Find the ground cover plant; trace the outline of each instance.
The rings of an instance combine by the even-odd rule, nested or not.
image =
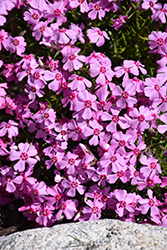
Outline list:
[[[39,0],[1,0],[0,5],[0,127],[0,203],[1,209],[8,204],[14,204],[19,201],[18,211],[22,212],[28,221],[33,221],[38,226],[50,226],[61,223],[74,221],[95,220],[105,218],[119,219],[139,223],[148,223],[167,227],[167,96],[167,37],[166,26],[167,4],[157,0],[131,1],[101,0],[97,1],[75,0],[61,0],[57,1]]]

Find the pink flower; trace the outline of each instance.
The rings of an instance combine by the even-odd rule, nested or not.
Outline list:
[[[91,119],[92,117],[92,109],[95,110],[97,110],[97,107],[95,102],[96,98],[96,96],[91,94],[91,93],[86,90],[81,91],[83,92],[79,92],[79,93],[77,97],[78,97],[78,101],[77,101],[75,106],[75,110],[82,118],[86,120],[87,119]],[[76,116],[76,114],[73,115]]]
[[[79,5],[81,13],[88,12],[89,11],[89,7],[87,1],[85,0],[71,0],[70,2],[69,0],[70,7],[75,8],[77,8]]]
[[[79,221],[90,220],[98,220],[101,216],[101,210],[104,205],[103,204],[103,203],[98,200],[94,200],[93,203],[91,200],[88,200],[84,202],[89,206],[84,207],[82,211],[83,215],[79,218]]]
[[[64,47],[61,51],[64,57],[62,61],[64,63],[63,68],[66,70],[72,71],[73,69],[78,70],[83,66],[83,63],[81,61],[85,62],[85,56],[79,55],[78,54],[80,51],[80,49],[76,47],[72,48],[71,47],[69,51],[66,50],[66,47]]]
[[[90,81],[82,76],[76,75],[77,74],[73,74],[67,79],[70,80],[74,80],[72,81],[69,83],[68,82],[68,87],[72,88],[70,89],[73,90],[78,89],[76,90],[81,91],[85,89],[87,88],[85,87],[91,88],[92,84]]]
[[[165,125],[159,125],[158,128],[158,132],[162,134],[166,132],[167,128],[167,113],[163,114],[158,118],[161,120],[161,121],[165,123]]]
[[[56,23],[59,27],[60,25],[61,27],[62,23],[67,21],[67,17],[64,15],[66,11],[65,5],[64,1],[60,0],[59,2],[55,2],[52,4],[49,3],[46,10],[46,14],[44,16],[46,19],[47,17],[49,22],[53,22],[56,17],[56,20],[57,18]]]
[[[56,220],[60,220],[63,213],[68,220],[72,219],[72,218],[77,211],[76,206],[77,208],[77,202],[75,199],[74,201],[70,200],[67,200],[63,201],[59,211],[58,212],[55,216]]]
[[[156,9],[160,9],[161,8],[161,4],[159,3],[155,3],[158,1],[156,0],[150,0],[152,1],[148,0],[144,0],[144,1],[141,6],[143,9],[147,9],[150,8],[153,14],[154,12],[155,14]]]
[[[88,29],[87,34],[89,38],[91,43],[96,43],[96,44],[98,47],[102,46],[105,42],[105,41],[104,37],[109,40],[110,39],[105,31],[101,31],[100,29],[96,27],[92,27],[91,29]]]
[[[14,37],[14,39],[11,35],[8,39],[7,45],[6,48],[8,50],[12,53],[15,53],[15,51],[17,55],[21,56],[22,54],[22,52],[23,54],[25,50],[25,46],[28,44],[24,41],[24,37],[20,36]]]
[[[104,126],[102,126],[95,120],[90,120],[89,123],[90,127],[87,126],[84,132],[84,135],[88,136],[86,137],[93,135],[93,137],[89,140],[89,144],[92,145],[97,146],[99,142],[99,139],[100,141],[103,137],[105,133],[103,131],[102,133],[103,127]]]
[[[39,21],[42,16],[41,12],[39,12],[41,11],[37,9],[33,9],[29,8],[27,12],[26,10],[24,13],[24,20],[28,22],[28,24],[36,25]]]
[[[92,10],[88,13],[88,17],[92,20],[96,19],[96,18],[98,14],[98,18],[101,20],[105,15],[105,12],[102,8],[100,4],[100,1],[95,2],[97,3],[89,3],[89,9]]]
[[[0,137],[1,137],[7,134],[8,138],[10,138],[10,140],[13,136],[15,136],[13,137],[18,136],[18,123],[15,122],[11,120],[9,120],[8,123],[4,122],[3,121],[0,125]]]
[[[38,160],[36,158],[32,158],[32,157],[37,155],[37,151],[34,146],[32,146],[28,143],[19,143],[18,147],[19,151],[17,151],[13,149],[10,152],[9,160],[10,159],[12,161],[19,160],[14,166],[14,168],[17,172],[17,170],[21,172],[25,170],[26,163],[31,167],[32,167],[36,164]]]
[[[124,19],[128,17],[129,16],[121,16],[121,17],[114,20],[113,18],[110,19],[114,22],[112,26],[110,27],[114,27],[115,30],[117,30],[124,24],[122,23],[126,23]]]
[[[158,47],[157,52],[160,53],[161,53],[162,48],[166,41],[167,35],[167,33],[165,32],[157,31],[159,32],[154,31],[153,30],[149,36],[149,40],[151,40],[147,43],[151,46],[148,47],[152,50],[156,48],[157,47]]]
[[[7,43],[8,33],[6,32],[4,32],[6,31],[2,29],[1,31],[0,29],[0,51],[2,48],[2,44],[5,49],[7,45]]]
[[[62,183],[62,184],[65,189],[67,188],[67,192],[66,190],[67,195],[71,197],[75,197],[76,195],[76,190],[82,195],[83,195],[86,189],[86,187],[81,185],[80,181],[77,179],[76,178],[75,174],[74,176],[68,176],[68,179],[63,180]]]

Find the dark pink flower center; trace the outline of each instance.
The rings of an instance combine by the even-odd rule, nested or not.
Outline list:
[[[12,177],[11,176],[7,176],[6,179],[7,182],[12,182]]]
[[[75,61],[76,56],[73,54],[69,56],[69,60],[73,61],[74,59]]]
[[[80,152],[79,154],[79,158],[82,159],[85,157],[85,153],[84,152]]]
[[[125,146],[126,142],[124,140],[120,140],[119,145],[120,146]]]
[[[124,201],[120,201],[120,207],[125,208],[126,206],[126,202]]]
[[[61,135],[64,136],[67,134],[66,130],[61,130]]]
[[[134,62],[135,66],[139,67],[139,65],[140,67],[139,62]]]
[[[115,114],[112,118],[112,120],[114,123],[118,123],[119,121],[119,117],[116,115]]]
[[[155,203],[153,199],[151,198],[148,203],[149,205],[149,206],[153,207]]]
[[[153,184],[154,180],[153,182],[153,179],[147,178],[147,184],[149,185]]]
[[[92,102],[90,100],[86,100],[85,102],[85,106],[86,108],[90,108],[92,106]]]
[[[76,80],[77,79],[79,81],[83,81],[84,79],[85,78],[81,76],[77,76]]]
[[[146,118],[142,115],[141,114],[138,118],[139,123],[140,122],[143,122],[145,119]]]
[[[34,188],[33,193],[36,197],[39,193],[40,192],[36,189],[35,190]]]
[[[14,39],[13,41],[13,45],[16,46],[18,46],[20,42],[19,41],[18,39]]]
[[[45,30],[46,26],[41,26],[39,29],[42,34]]]
[[[0,42],[4,41],[4,36],[2,35],[0,35]]]
[[[123,170],[121,170],[117,172],[117,176],[119,177],[123,177],[124,175],[124,174]]]
[[[105,72],[106,74],[106,68],[104,67],[100,67],[100,72],[104,74]]]
[[[123,67],[123,70],[127,73],[131,72],[130,71],[130,69],[125,67]]]
[[[30,68],[26,70],[26,73],[29,75],[31,75],[31,72],[32,68]]]
[[[117,158],[114,154],[110,159],[111,162],[116,162],[117,160]]]
[[[24,161],[28,160],[28,158],[29,158],[27,153],[25,152],[24,152],[20,155],[20,159]]]
[[[55,197],[56,202],[57,201],[61,199],[62,195],[60,194],[56,194]]]
[[[82,169],[85,170],[86,170],[88,166],[86,165],[88,164],[84,163],[82,165]]]
[[[43,211],[43,215],[46,216],[48,216],[50,213],[49,209],[45,208]]]
[[[98,207],[94,206],[93,208],[92,206],[92,212],[95,214],[99,213],[98,212]]]
[[[8,123],[4,126],[7,128],[11,128],[12,125],[9,123]]]
[[[75,132],[79,134],[82,133],[82,128],[78,127],[77,126],[75,130],[77,131]]]
[[[157,44],[160,46],[161,46],[165,43],[164,42],[163,38],[158,38],[157,40]]]
[[[52,144],[52,148],[57,148],[58,144],[57,142],[56,142]]]
[[[68,164],[72,165],[71,166],[75,164],[75,160],[72,158],[71,158],[68,160]]]
[[[34,75],[33,75],[36,80],[40,78],[40,73],[39,72],[35,72]]]
[[[75,93],[71,93],[69,97],[70,100],[74,100],[75,98]]]
[[[151,162],[150,165],[151,170],[152,169],[156,169],[157,166],[155,162]]]
[[[104,180],[108,177],[104,174],[102,174],[101,176],[100,174],[100,179],[103,180]]]
[[[44,115],[44,118],[49,118],[50,114],[46,112]]]
[[[63,76],[59,73],[56,73],[55,78],[56,80],[60,80],[62,77]]]
[[[94,8],[96,11],[100,11],[101,8],[99,4],[95,4],[94,7]]]
[[[98,136],[100,134],[100,130],[97,128],[95,129],[94,130],[94,135]]]
[[[59,162],[58,161],[58,158],[55,156],[52,157],[52,162],[55,163]]]
[[[37,129],[41,129],[40,124],[41,123],[37,123],[36,126]]]
[[[37,91],[35,87],[33,86],[31,86],[31,91],[34,93]]]
[[[102,31],[98,30],[97,32],[99,36],[103,36],[103,35]]]
[[[59,30],[60,33],[65,33],[66,31],[66,29],[64,28],[60,29]]]
[[[54,15],[57,17],[61,15],[61,10],[60,9],[56,9],[55,11],[54,9]]]
[[[84,4],[85,0],[78,0],[78,2],[82,4],[83,2]]]
[[[138,176],[138,172],[136,171],[135,170],[133,174],[135,178],[136,177]]]
[[[154,85],[154,89],[157,91],[161,90],[160,89],[159,85]]]
[[[140,152],[141,151],[137,148],[136,147],[133,151],[133,152],[135,155],[136,157]]]
[[[76,181],[72,181],[71,186],[73,188],[77,188],[78,186],[78,182]]]
[[[64,203],[63,202],[61,209],[62,210],[64,211],[66,209],[67,205]]]
[[[151,0],[149,3],[150,7],[154,7],[154,4]]]
[[[125,91],[125,92],[122,93],[122,97],[125,99],[128,99],[129,95],[129,93]]]
[[[67,88],[67,83],[65,82],[61,82],[61,86],[63,89]]]
[[[36,20],[40,17],[39,16],[37,13],[33,13],[32,16],[33,19]]]

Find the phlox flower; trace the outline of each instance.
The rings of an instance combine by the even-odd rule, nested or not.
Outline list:
[[[129,78],[129,74],[130,72],[131,74],[129,65],[126,64],[128,64],[128,60],[124,60],[123,65],[121,66],[116,66],[114,69],[116,77],[119,78],[123,75],[124,75],[123,80],[123,81]]]
[[[84,119],[91,119],[92,117],[92,109],[96,111],[97,111],[97,106],[95,102],[96,98],[97,97],[86,90],[81,91],[83,92],[79,92],[78,96],[77,94],[78,101],[76,102],[75,109],[76,112],[78,112],[73,115],[74,118],[77,114],[79,115]]]
[[[159,7],[158,5],[159,9],[158,7],[156,11],[151,17],[152,19],[156,21],[161,20],[162,23],[166,23],[167,9],[167,4],[165,3],[163,7],[162,7],[161,3],[158,3]]]
[[[142,214],[146,214],[150,208],[151,210],[150,214],[153,218],[158,216],[160,212],[159,207],[158,209],[159,204],[157,199],[155,198],[157,197],[153,197],[153,191],[150,189],[148,189],[147,192],[149,199],[142,199],[144,198],[139,199],[140,206],[139,207],[140,210]]]
[[[6,191],[10,193],[14,193],[16,191],[17,187],[17,185],[21,184],[23,180],[23,177],[21,176],[16,176],[16,175],[12,168],[9,169],[7,166],[1,166],[1,170],[0,171],[2,177],[1,182],[3,187],[4,186]]]
[[[161,97],[165,96],[167,88],[165,88],[167,87],[162,85],[164,84],[160,79],[156,78],[146,78],[144,84],[147,86],[144,88],[144,92],[147,97],[149,97],[150,100],[160,99]]]
[[[128,148],[132,150],[131,152],[127,153],[126,157],[128,158],[128,157],[132,156],[130,160],[130,163],[132,163],[136,164],[136,161],[139,154],[140,156],[141,151],[146,148],[146,143],[145,145],[144,141],[141,141],[138,145],[137,147],[133,142],[132,142],[127,145]]]
[[[74,110],[74,108],[77,98],[76,99],[77,94],[76,91],[72,91],[67,88],[63,91],[63,96],[65,97],[61,100],[63,105],[63,108],[64,106],[65,108],[70,101],[70,106],[69,110],[72,111]]]
[[[5,106],[6,110],[4,111],[9,114],[14,115],[13,110],[15,110],[17,106],[15,103],[15,101],[9,97],[6,96],[5,102],[6,106],[5,104],[6,108]]]
[[[114,22],[113,23],[111,27],[114,27],[115,30],[117,30],[124,24],[122,23],[126,23],[124,19],[128,17],[129,16],[124,15],[126,16],[121,16],[121,17],[114,20],[113,18],[110,19]]]
[[[48,9],[47,8],[47,5],[46,0],[37,0],[39,1],[33,0],[28,0],[28,2],[31,6],[33,9],[37,9],[41,11],[44,10]]]
[[[103,204],[101,201],[95,199],[94,201],[89,200],[85,200],[85,202],[88,206],[83,207],[82,212],[83,215],[79,218],[79,221],[92,220],[99,220],[101,216],[101,210],[104,205]]]
[[[14,122],[13,120],[9,120],[8,123],[4,122],[3,121],[0,125],[0,137],[2,137],[7,134],[8,138],[12,139],[10,138],[17,136],[18,136],[18,123]]]
[[[68,44],[73,37],[75,37],[76,33],[76,32],[72,30],[68,30],[63,27],[64,28],[58,29],[54,29],[54,26],[53,28],[53,35],[52,33],[51,42],[52,40],[54,44],[55,42],[58,46],[59,44],[63,45]]]
[[[159,179],[159,175],[158,173],[154,171],[155,172],[151,172],[150,175],[145,177],[142,173],[139,173],[139,176],[136,184],[138,189],[139,191],[140,189],[140,191],[144,189],[145,187],[150,188],[158,184],[161,184],[162,182],[160,178]]]
[[[158,47],[157,52],[161,54],[161,51],[164,44],[165,46],[167,35],[167,33],[165,32],[157,31],[159,32],[154,31],[153,30],[149,36],[149,40],[151,41],[148,42],[150,50],[151,49],[152,50],[156,48],[157,47]]]
[[[71,71],[74,69],[76,70],[80,69],[83,65],[83,63],[81,61],[85,62],[85,56],[81,55],[78,55],[78,54],[80,51],[80,49],[76,47],[71,48],[69,49],[71,50],[67,51],[65,46],[61,51],[63,55],[63,59],[62,62],[66,64],[63,65],[63,69]]]
[[[142,132],[146,129],[148,129],[150,125],[149,124],[150,121],[152,121],[152,118],[149,108],[142,106],[141,107],[140,105],[139,110],[137,108],[133,108],[133,110],[129,112],[129,117],[130,115],[133,119],[129,121],[129,123],[133,129],[137,128],[138,130]]]
[[[47,200],[47,187],[44,181],[40,181],[42,182],[38,182],[31,186],[28,190],[28,194],[31,198],[32,200],[32,204],[34,205],[38,205],[42,203]]]
[[[109,40],[110,39],[105,31],[101,31],[100,29],[96,27],[92,27],[91,29],[88,29],[87,34],[89,38],[91,43],[97,43],[95,44],[99,47],[102,46],[105,42],[105,41],[104,37],[105,38]]]
[[[8,11],[12,10],[15,6],[16,2],[16,0],[9,0],[11,1],[2,0],[0,3],[0,9],[4,9]]]
[[[156,9],[160,9],[161,8],[161,4],[159,3],[155,3],[158,1],[156,0],[151,0],[153,1],[148,0],[144,0],[141,6],[143,9],[147,9],[150,8],[153,14],[154,13],[156,12]]]
[[[65,5],[64,1],[60,0],[59,2],[55,2],[52,4],[49,3],[47,6],[46,13],[44,16],[46,19],[47,17],[49,22],[53,22],[56,17],[56,23],[58,26],[62,25],[62,23],[67,21],[67,17],[64,15],[66,11]]]
[[[137,76],[139,75],[139,69],[142,73],[143,74],[147,74],[146,68],[145,70],[144,67],[146,67],[142,64],[141,63],[139,60],[137,62],[132,60],[124,60],[124,62],[126,66],[126,67],[130,68],[130,73]]]
[[[30,24],[34,26],[39,22],[41,17],[42,17],[42,14],[40,10],[38,9],[33,9],[29,8],[27,12],[26,10],[24,13],[24,15],[23,19],[29,23],[27,24]]]
[[[26,164],[26,163],[31,167],[33,167],[37,162],[38,161],[37,158],[31,158],[37,155],[37,151],[35,147],[30,145],[29,143],[19,143],[18,146],[19,151],[14,150],[16,149],[11,149],[9,159],[10,160],[12,161],[19,160],[14,166],[14,168],[16,171],[23,172],[25,170]]]
[[[96,83],[102,85],[106,84],[106,80],[111,81],[113,76],[114,76],[114,72],[111,69],[111,63],[107,64],[101,64],[97,61],[96,61],[91,64],[90,65],[90,76],[94,78],[94,77],[99,76],[96,79]]]
[[[63,180],[62,183],[63,186],[66,190],[67,188],[66,193],[67,195],[71,197],[75,197],[76,195],[76,190],[82,195],[83,195],[86,189],[86,187],[80,184],[82,183],[76,178],[76,175],[72,176],[68,176],[68,179]]]
[[[6,18],[2,15],[6,15],[9,13],[5,10],[7,9],[3,9],[3,11],[1,8],[0,13],[0,26],[3,26],[6,22]]]
[[[71,0],[70,2],[69,0],[70,7],[75,8],[77,8],[79,5],[81,13],[88,12],[89,11],[89,7],[87,1],[85,0]]]
[[[79,155],[70,152],[68,151],[66,155],[65,155],[60,163],[60,169],[62,169],[66,168],[67,170],[67,174],[71,175],[75,175],[76,169],[75,169],[79,162],[78,158],[77,160],[78,156]]]
[[[59,169],[59,162],[61,162],[61,161],[64,156],[64,154],[59,152],[54,153],[56,154],[51,154],[49,155],[50,159],[51,160],[46,160],[45,162],[47,170],[48,168],[49,170],[54,163],[55,167]]]
[[[92,84],[90,81],[82,76],[76,75],[77,74],[72,74],[68,79],[68,80],[72,80],[72,81],[68,83],[68,88],[69,86],[71,90],[73,90],[78,89],[76,90],[81,91],[83,90],[87,88],[85,87],[91,88]]]
[[[55,216],[55,218],[58,222],[61,218],[62,214],[66,216],[65,217],[69,220],[72,219],[72,218],[77,211],[77,204],[78,204],[77,200],[65,200],[63,201],[62,202],[62,203],[59,209],[60,209]]]
[[[128,194],[126,190],[120,190],[116,189],[115,191],[114,189],[114,197],[117,201],[116,208],[116,213],[121,217],[125,215],[129,212],[134,212],[136,210],[138,201],[140,196],[137,196],[137,198],[135,193],[131,194],[133,193]]]
[[[45,86],[45,84],[39,81],[33,83],[32,82],[28,82],[30,83],[25,85],[26,89],[25,87],[25,92],[27,93],[30,100],[34,101],[36,98],[37,95],[40,98],[42,98],[45,93],[45,92],[40,89],[43,89]]]
[[[4,32],[6,31],[2,29],[1,31],[0,29],[0,49],[1,51],[2,47],[6,48],[7,44],[8,33],[6,32]]]
[[[111,122],[106,126],[106,129],[107,131],[112,133],[117,132],[117,124],[119,124],[119,126],[123,129],[125,129],[129,127],[129,125],[127,121],[124,117],[120,116],[119,115],[119,114],[121,110],[117,108],[114,107],[110,109],[111,113],[111,114],[107,112],[103,112],[103,114],[101,116],[102,121],[107,121]]]
[[[113,133],[112,137],[114,140],[114,145],[116,142],[117,148],[116,152],[122,155],[126,154],[126,152],[125,148],[130,140],[131,138],[131,136],[127,134],[123,134],[123,132],[122,131],[118,131],[118,132]]]
[[[50,83],[48,84],[48,88],[53,91],[57,91],[58,90],[63,79],[63,75],[57,70],[51,72],[51,71],[46,70],[44,73],[44,78],[46,81],[51,81]],[[51,80],[53,80],[52,82]]]
[[[158,132],[162,134],[166,132],[167,128],[167,113],[162,114],[159,118],[159,119],[166,124],[162,125],[159,125],[157,129],[158,129]]]
[[[103,130],[103,126],[99,124],[96,120],[90,120],[89,123],[89,127],[88,125],[84,131],[84,135],[87,137],[94,135],[93,136],[89,141],[89,144],[92,145],[97,146],[99,142],[104,135],[105,133],[101,131]]]
[[[151,174],[149,173],[157,173],[157,171],[160,175],[162,172],[161,167],[159,163],[158,164],[158,160],[152,157],[147,158],[145,155],[142,155],[139,161],[140,161],[141,164],[144,165],[140,170],[140,173],[144,175],[146,177],[147,177]]]
[[[40,207],[37,213],[37,215],[38,215],[36,219],[36,222],[40,224],[38,225],[42,225],[46,227],[47,226],[51,226],[53,222],[53,212],[55,209],[54,207],[49,205],[46,203],[45,203],[41,206]]]
[[[83,120],[79,121],[75,121],[74,119],[70,119],[72,120],[68,123],[68,129],[69,129],[71,133],[69,134],[69,138],[72,138],[73,141],[81,141],[81,139],[85,139],[83,140],[87,139],[87,136],[85,136],[84,132],[87,126],[86,122],[84,120],[82,121]]]
[[[20,36],[15,37],[9,36],[8,40],[7,41],[6,49],[10,51],[11,53],[15,53],[16,51],[16,54],[20,56],[21,54],[22,56],[22,52],[23,54],[25,50],[25,46],[28,44],[24,41],[24,37]]]
[[[47,27],[47,24],[49,23],[41,21],[37,23],[33,28],[32,36],[36,38],[35,39],[38,41],[42,38],[40,37],[46,38],[50,38],[52,33],[52,31],[50,27]]]
[[[119,96],[119,98],[116,102],[116,104],[118,108],[122,108],[122,109],[127,107],[127,106],[132,108],[137,102],[137,99],[130,96],[133,95],[133,91],[132,93],[127,91],[123,91],[120,86],[115,86],[114,91],[113,89],[112,94],[115,96]]]
[[[101,20],[105,15],[105,12],[102,8],[100,4],[100,1],[98,1],[95,3],[90,2],[89,5],[89,10],[92,10],[88,13],[88,17],[92,20],[96,19],[98,14],[98,18]]]
[[[72,39],[71,42],[72,45],[76,43],[77,39],[83,43],[85,43],[85,41],[84,36],[82,31],[85,27],[83,23],[81,23],[80,28],[77,23],[77,25],[73,23],[71,23],[72,24],[68,27],[72,30],[73,30],[74,33],[74,30],[76,34],[70,39]],[[70,3],[72,2],[71,0]],[[84,0],[80,0],[82,1]]]

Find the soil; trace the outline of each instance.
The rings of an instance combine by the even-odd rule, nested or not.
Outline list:
[[[26,217],[24,216],[23,216],[22,212],[20,212],[19,213],[18,208],[22,206],[22,204],[20,200],[16,200],[11,204],[7,204],[3,206],[0,206],[0,236],[5,236],[13,233],[19,231],[21,231],[34,228],[36,227],[36,223],[31,221],[28,221]]]

